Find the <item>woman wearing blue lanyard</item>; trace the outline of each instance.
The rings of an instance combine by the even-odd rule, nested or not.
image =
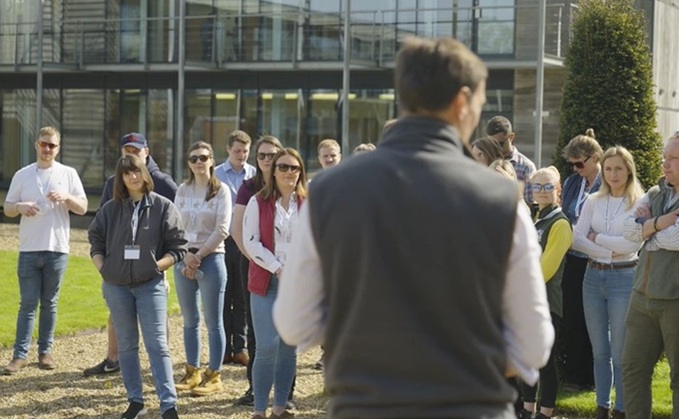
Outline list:
[[[182,222],[178,210],[171,201],[153,192],[153,181],[143,160],[133,154],[122,157],[117,163],[113,191],[113,198],[98,211],[88,231],[91,247],[90,254],[93,262],[103,278],[103,293],[111,314],[117,333],[120,366],[129,404],[128,409],[122,414],[123,419],[135,418],[145,413],[139,355],[139,324],[147,351],[163,419],[178,418],[176,408],[177,396],[172,374],[172,367],[167,340],[167,294],[163,272],[182,259],[187,251]]]
[[[220,372],[226,341],[223,319],[224,296],[227,279],[226,267],[224,261],[225,246],[224,241],[228,234],[232,210],[231,195],[226,186],[219,181],[214,174],[215,166],[212,147],[206,142],[197,142],[190,147],[188,161],[190,171],[188,180],[178,187],[175,201],[185,227],[189,250],[182,263],[175,266],[175,285],[184,323],[183,333],[186,356],[186,373],[180,382],[176,384],[178,390],[190,390],[194,396],[204,396],[220,391],[223,387]],[[199,297],[201,301],[208,334],[209,360],[208,368],[203,373],[200,368],[201,347]]]
[[[574,229],[573,248],[588,255],[589,259],[584,278],[583,289],[583,298],[585,318],[592,345],[597,408],[595,419],[612,419],[625,418],[622,373],[622,354],[626,331],[625,322],[639,250],[642,244],[623,238],[624,220],[634,215],[637,202],[644,193],[637,181],[634,161],[630,152],[623,147],[618,146],[607,149],[601,160],[603,179],[601,190],[587,199],[578,222]],[[616,392],[614,408],[610,413],[611,403],[610,393],[614,381]]]
[[[571,249],[567,255],[562,281],[563,299],[563,316],[561,332],[561,352],[563,363],[563,381],[580,389],[590,389],[594,386],[592,355],[592,350],[585,322],[582,298],[582,285],[588,259],[587,255]],[[594,130],[588,129],[585,135],[579,135],[573,138],[563,150],[563,156],[571,166],[575,173],[568,177],[563,184],[562,201],[562,209],[574,227],[579,219],[586,197],[598,191],[601,185],[600,168],[600,160],[604,152],[594,137]]]

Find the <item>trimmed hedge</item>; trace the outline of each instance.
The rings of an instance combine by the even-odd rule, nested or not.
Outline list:
[[[581,0],[574,15],[572,40],[565,61],[567,73],[564,85],[560,116],[560,133],[554,158],[554,162],[564,176],[571,174],[571,169],[561,155],[563,149],[574,136],[585,133],[586,129],[593,128],[597,139],[604,150],[612,145],[621,145],[629,149],[635,159],[639,179],[646,189],[656,183],[661,174],[661,160],[662,140],[656,130],[656,105],[653,93],[652,66],[651,54],[646,39],[645,18],[642,12],[634,8],[632,0]]]

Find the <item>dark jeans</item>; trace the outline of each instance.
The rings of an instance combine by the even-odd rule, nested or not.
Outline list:
[[[225,354],[238,353],[244,351],[245,347],[246,333],[246,306],[242,286],[240,262],[242,255],[232,237],[228,237],[225,242],[225,260],[227,271],[227,279],[226,291],[224,297],[224,302],[223,319],[226,337],[226,343]],[[250,352],[254,352],[253,348],[248,348]]]
[[[247,337],[247,344],[249,356],[249,362],[247,366],[247,377],[249,384],[249,386],[252,390],[252,370],[256,355],[256,342],[252,320],[250,302],[250,293],[247,286],[248,280],[249,260],[241,254],[241,258],[240,263],[241,273],[240,277],[242,284],[243,297],[246,305]],[[294,393],[296,382],[296,375],[295,375],[288,398],[290,400],[292,400]]]
[[[555,407],[558,388],[558,377],[556,361],[557,346],[553,345],[548,362],[539,372],[539,383],[532,387],[522,382],[521,385],[521,393],[524,402],[531,403],[535,403],[539,384],[540,394],[539,407],[551,408]],[[557,315],[551,313],[553,326],[556,334],[558,337],[560,319]]]
[[[582,387],[593,387],[594,383],[593,372],[593,360],[592,349],[584,317],[583,300],[583,284],[584,276],[587,266],[587,259],[567,254],[566,262],[562,279],[563,303],[563,320],[561,324],[560,350],[562,356],[564,381]]]

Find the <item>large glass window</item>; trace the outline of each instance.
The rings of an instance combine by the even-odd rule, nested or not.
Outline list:
[[[2,116],[0,123],[0,145],[2,149],[0,155],[0,177],[3,185],[8,186],[14,173],[25,164],[34,159],[35,153],[33,146],[36,130],[35,123],[36,109],[35,90],[25,89],[0,91],[0,112]]]
[[[238,91],[224,91],[220,90],[214,92],[215,104],[215,114],[212,125],[214,134],[212,140],[213,149],[215,157],[218,162],[225,160],[227,156],[226,150],[228,134],[234,130],[239,129],[239,109],[238,105],[239,101],[238,95]],[[253,135],[249,131],[248,135]]]

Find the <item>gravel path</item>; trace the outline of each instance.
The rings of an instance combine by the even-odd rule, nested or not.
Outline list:
[[[15,376],[0,376],[0,418],[119,418],[127,405],[120,375],[114,374],[101,377],[83,377],[82,370],[101,361],[105,355],[107,338],[104,330],[56,339],[53,354],[59,368],[53,371],[38,370],[35,342],[29,357],[32,363]],[[222,378],[226,390],[215,395],[201,398],[191,397],[187,392],[179,394],[178,410],[182,418],[250,418],[250,408],[233,406],[234,401],[248,388],[244,367],[229,365],[223,368]],[[296,418],[325,418],[326,397],[322,395],[323,385],[322,373],[311,369],[320,355],[320,350],[316,349],[305,354],[298,359],[298,372],[295,399],[297,405]],[[176,379],[181,378],[183,371],[182,320],[176,316],[170,319],[170,346]],[[145,350],[141,348],[145,400],[149,413],[146,417],[160,417],[158,402],[153,385]],[[0,250],[17,250],[17,224],[0,224]],[[71,254],[87,256],[89,248],[86,237],[86,231],[73,229],[71,236]],[[11,360],[12,352],[10,348],[0,349],[0,365],[4,366]],[[207,362],[206,337],[204,329],[203,362]]]

